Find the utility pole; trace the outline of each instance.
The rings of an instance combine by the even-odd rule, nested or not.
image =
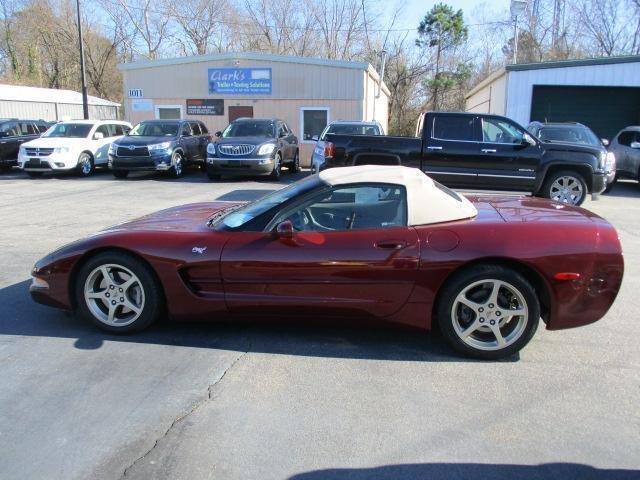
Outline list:
[[[83,38],[81,21],[80,6],[80,0],[76,0],[77,7],[78,25],[79,48],[80,58],[81,82],[81,86],[83,105],[83,119],[89,119],[88,99],[86,81],[85,62],[84,53]]]
[[[518,40],[518,18],[525,13],[527,6],[527,0],[511,0],[510,8],[510,12],[514,23],[514,36],[513,59],[513,63],[516,64],[517,62]]]

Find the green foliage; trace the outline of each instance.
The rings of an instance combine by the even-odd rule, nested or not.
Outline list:
[[[468,39],[468,29],[464,22],[462,10],[454,11],[452,7],[444,3],[440,3],[435,5],[419,24],[418,31],[419,38],[416,40],[416,44],[421,47],[425,47],[429,48],[437,46],[440,51],[463,44]]]

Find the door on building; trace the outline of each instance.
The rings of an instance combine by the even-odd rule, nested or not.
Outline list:
[[[245,117],[246,118],[254,118],[253,110],[253,106],[228,106],[229,111],[228,113],[229,119],[229,123],[230,123],[239,118]]]

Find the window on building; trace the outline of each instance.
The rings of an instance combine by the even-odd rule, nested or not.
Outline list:
[[[181,119],[182,113],[180,106],[172,106],[166,105],[168,106],[156,106],[156,118],[162,120],[177,119]]]
[[[301,128],[303,141],[312,141],[313,137],[319,137],[327,125],[329,120],[329,108],[302,108],[301,113],[302,123]]]
[[[450,140],[458,140],[471,141],[475,140],[473,131],[474,121],[474,117],[469,115],[437,115],[433,121],[433,128],[432,137],[437,139]]]

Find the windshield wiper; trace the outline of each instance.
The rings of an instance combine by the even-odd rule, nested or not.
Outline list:
[[[214,213],[209,219],[206,226],[210,227],[219,220],[223,217],[232,212],[238,209],[243,206],[242,204],[240,205],[236,205],[225,208],[219,211]]]

